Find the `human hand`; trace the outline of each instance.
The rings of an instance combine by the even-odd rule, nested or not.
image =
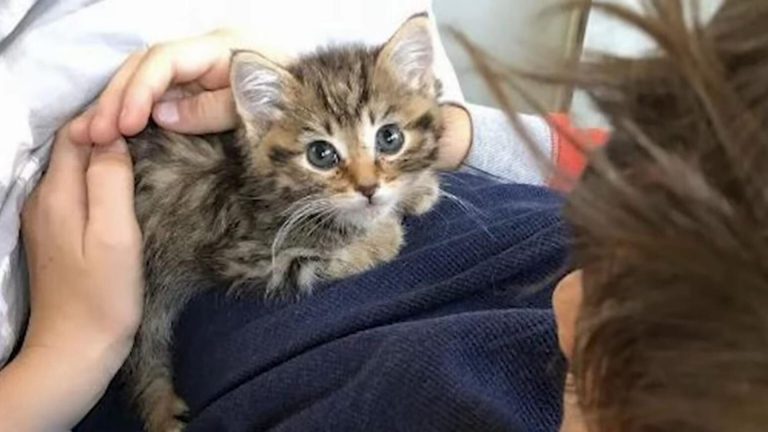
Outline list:
[[[64,430],[73,426],[98,400],[130,351],[141,319],[143,296],[141,237],[133,206],[133,173],[131,159],[123,140],[97,147],[78,145],[70,141],[67,128],[57,134],[48,171],[25,205],[22,218],[22,229],[30,279],[31,314],[28,329],[19,356],[0,374],[0,429],[17,430]]]
[[[145,128],[151,116],[161,127],[181,133],[196,134],[225,131],[234,127],[237,119],[229,84],[229,71],[231,50],[246,44],[245,37],[232,30],[221,30],[198,37],[160,44],[147,50],[136,52],[127,59],[119,69],[94,105],[72,122],[69,135],[73,141],[80,144],[95,143],[101,145],[113,142],[121,136],[133,136]]]
[[[67,137],[66,128],[56,135],[48,171],[26,203],[22,218],[23,235],[30,276],[31,298],[31,319],[25,345],[55,345],[71,340],[94,340],[129,344],[139,324],[143,294],[141,250],[141,236],[133,205],[133,173],[132,164],[125,142],[121,139],[108,145],[90,148],[76,145]]]

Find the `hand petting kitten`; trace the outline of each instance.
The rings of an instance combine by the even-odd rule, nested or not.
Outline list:
[[[355,44],[331,46],[288,61],[246,49],[231,50],[214,42],[221,34],[197,41],[200,51],[208,56],[206,61],[160,61],[173,45],[131,58],[101,102],[80,120],[73,133],[76,138],[108,139],[116,134],[142,132],[128,139],[136,180],[136,212],[144,237],[145,312],[135,345],[124,366],[126,381],[149,432],[177,431],[183,428],[186,405],[174,390],[171,346],[173,323],[188,300],[202,290],[215,289],[243,295],[287,299],[309,294],[324,282],[352,276],[389,262],[398,255],[404,241],[402,217],[424,214],[436,204],[441,193],[436,168],[444,119],[438,100],[441,86],[433,71],[435,53],[428,18],[419,14],[406,22],[383,46]],[[170,121],[177,129],[207,132],[230,128],[234,131],[201,135],[181,134],[162,128]],[[192,89],[195,96],[182,100],[174,114],[168,107],[177,92]],[[207,123],[182,123],[182,112],[186,121],[197,116],[214,119]],[[153,102],[161,100],[152,113],[159,126],[147,122]],[[189,45],[174,48],[183,53]]]
[[[256,46],[235,30],[223,29],[201,36],[157,45],[148,50],[139,51],[130,56],[119,69],[95,104],[74,120],[70,131],[72,140],[83,145],[111,143],[119,137],[136,135],[147,126],[150,117],[161,127],[178,133],[197,134],[224,132],[234,128],[237,120],[229,79],[231,49]],[[458,168],[468,153],[472,138],[470,117],[466,109],[453,105],[442,105],[444,129],[439,142],[437,169],[452,170]],[[267,51],[270,58],[279,58],[281,54]],[[260,45],[258,51],[265,53],[265,48]]]

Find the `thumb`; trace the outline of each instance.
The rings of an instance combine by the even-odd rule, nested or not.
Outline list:
[[[221,132],[233,129],[236,125],[237,116],[230,88],[213,91],[205,91],[185,98],[160,102],[154,107],[152,115],[155,122],[163,128],[180,133],[199,134]]]
[[[115,246],[130,247],[137,244],[140,236],[134,209],[134,181],[132,161],[124,140],[120,139],[107,146],[97,146],[93,148],[86,176],[86,181],[88,204],[88,218],[86,230],[86,246],[89,238],[101,244],[108,243]]]

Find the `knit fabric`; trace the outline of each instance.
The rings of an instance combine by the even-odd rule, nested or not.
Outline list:
[[[552,284],[564,270],[566,255],[559,196],[543,188],[502,183],[469,174],[453,174],[443,178],[444,189],[463,200],[462,204],[446,199],[424,217],[406,220],[407,245],[396,260],[359,276],[321,287],[312,295],[295,302],[274,303],[255,297],[234,299],[215,291],[197,297],[186,309],[176,326],[174,363],[176,388],[190,406],[189,431],[416,431],[557,431],[560,417],[563,362],[557,347],[551,304]],[[140,431],[140,426],[130,410],[125,407],[119,378],[76,431]]]
[[[551,167],[555,165],[557,154],[555,143],[555,135],[546,118],[539,116],[524,114],[517,114],[518,119],[531,141],[526,143],[526,138],[519,133],[501,110],[467,103],[466,107],[472,120],[472,143],[464,164],[469,167],[518,183],[537,185],[547,185],[551,177]]]

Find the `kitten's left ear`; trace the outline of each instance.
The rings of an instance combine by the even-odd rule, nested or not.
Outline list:
[[[433,71],[434,55],[434,47],[430,30],[431,22],[426,14],[421,14],[413,17],[406,21],[394,35],[382,48],[377,60],[377,68],[388,68],[394,76],[407,86],[413,90],[425,90],[429,92],[433,91],[435,79]]]

